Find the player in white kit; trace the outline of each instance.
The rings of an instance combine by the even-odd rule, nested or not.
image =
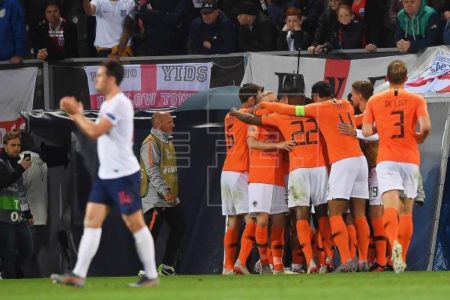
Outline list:
[[[133,140],[133,124],[134,112],[132,102],[121,91],[119,86],[124,76],[123,66],[116,62],[110,61],[101,64],[97,71],[96,82],[96,89],[106,97],[101,106],[98,118],[94,123],[84,116],[82,104],[73,97],[65,97],[61,99],[60,104],[61,109],[66,112],[81,131],[90,138],[98,140],[98,156],[100,165],[97,177],[88,200],[84,222],[84,232],[80,242],[77,262],[73,271],[62,275],[52,273],[51,278],[55,283],[83,287],[89,266],[99,247],[103,222],[111,206],[118,207],[127,226],[133,234],[138,255],[144,267],[145,273],[137,283],[129,285],[133,287],[154,286],[159,283],[155,262],[154,242],[149,230],[143,219],[142,204],[139,192],[140,168],[138,161],[132,150]]]

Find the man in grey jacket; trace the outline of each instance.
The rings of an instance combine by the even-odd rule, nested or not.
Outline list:
[[[158,272],[162,275],[175,275],[175,264],[184,232],[184,217],[183,217],[178,196],[178,180],[176,156],[175,149],[173,145],[171,133],[173,132],[174,124],[172,117],[169,112],[157,112],[152,117],[152,126],[151,133],[144,141],[141,147],[140,153],[141,167],[141,195],[143,203],[144,218],[155,240],[157,239],[164,219],[170,227],[170,233],[167,242],[165,253],[162,264],[158,268]]]

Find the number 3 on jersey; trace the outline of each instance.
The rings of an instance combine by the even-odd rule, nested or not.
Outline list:
[[[399,134],[392,135],[391,138],[404,138],[404,112],[402,111],[394,111],[390,114],[393,115],[398,115],[399,119],[399,121],[393,124],[394,126],[399,127]]]
[[[310,118],[305,121],[301,120],[291,122],[291,125],[299,125],[299,130],[293,132],[291,136],[292,141],[297,145],[309,145],[318,143],[318,126],[314,118]]]

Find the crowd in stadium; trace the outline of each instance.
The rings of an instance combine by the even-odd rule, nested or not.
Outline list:
[[[364,49],[375,52],[379,48],[395,47],[401,52],[413,53],[430,46],[450,43],[450,3],[446,0],[248,0],[41,0],[32,1],[12,0],[0,0],[0,61],[9,61],[13,64],[19,63],[25,58],[36,58],[47,61],[73,57],[141,56],[195,54],[217,54],[252,51],[296,50],[303,49],[312,54],[320,54],[336,49]]]

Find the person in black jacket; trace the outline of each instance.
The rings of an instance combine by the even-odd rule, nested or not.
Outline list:
[[[339,49],[357,49],[362,48],[363,28],[361,24],[356,20],[355,20],[352,12],[352,8],[348,5],[340,5],[337,12],[338,14],[338,24],[336,30],[333,34],[329,42],[325,44],[324,48],[328,51]]]
[[[342,0],[329,0],[328,5],[328,9],[320,16],[319,21],[319,25],[315,33],[312,44],[308,49],[308,53],[313,54],[321,54],[326,49],[325,44],[331,40],[332,36],[336,31],[337,25],[337,11]]]
[[[3,137],[4,149],[0,151],[0,252],[0,256],[2,263],[2,278],[18,278],[23,277],[24,267],[29,265],[33,250],[33,246],[31,234],[29,226],[33,224],[33,217],[29,208],[22,182],[22,173],[32,165],[31,158],[25,158],[19,161],[19,154],[21,151],[21,145],[20,134],[17,132],[9,132]]]
[[[206,0],[202,2],[202,7],[200,11],[201,17],[196,18],[191,24],[190,37],[190,43],[191,53],[198,54],[209,54],[230,53],[234,51],[236,46],[236,36],[234,24],[231,21],[223,12],[219,10],[216,0]]]
[[[277,50],[284,51],[295,51],[299,49],[306,49],[305,38],[305,33],[302,29],[302,15],[301,10],[295,7],[288,7],[285,12],[285,24],[282,30],[279,32],[277,42]]]
[[[61,7],[58,1],[50,0],[45,3],[45,20],[39,23],[37,27],[33,30],[31,34],[34,46],[34,50],[37,58],[41,60],[58,60],[68,58],[78,57],[78,39],[77,30],[75,24],[61,17]]]
[[[277,35],[276,28],[269,17],[260,12],[255,4],[251,2],[245,2],[240,5],[237,19],[240,25],[238,31],[238,50],[243,52],[252,51],[256,52],[259,51],[273,51],[276,47],[276,41]]]

